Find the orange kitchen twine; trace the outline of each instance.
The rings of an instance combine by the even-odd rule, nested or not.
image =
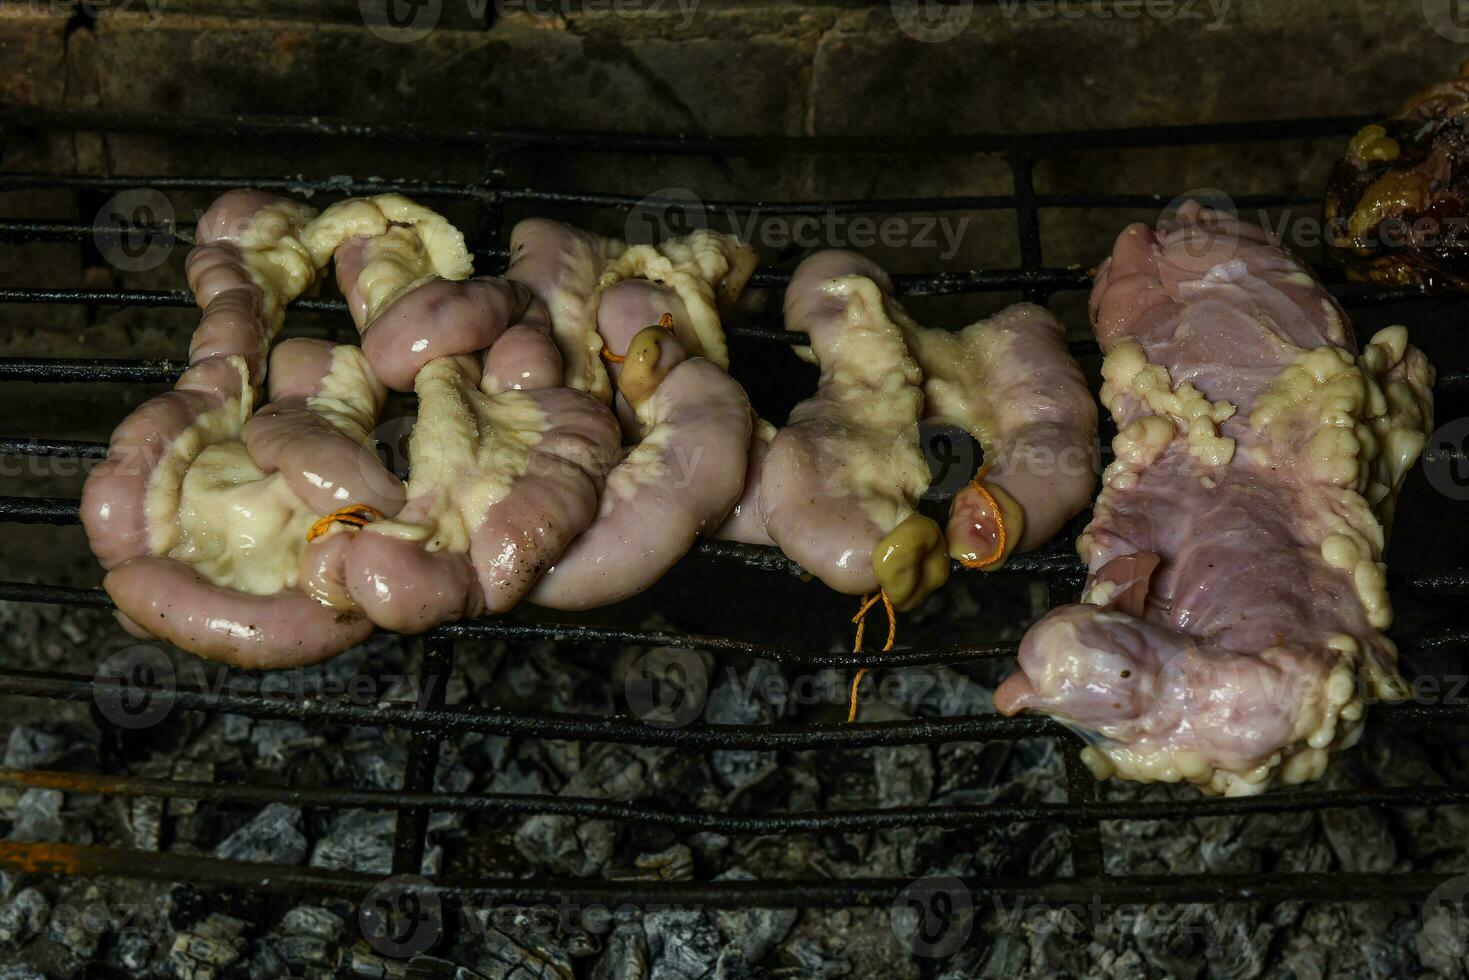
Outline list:
[[[1005,553],[1007,537],[1003,513],[995,497],[981,482],[989,467],[986,463],[976,473],[971,484],[990,506],[995,515],[997,530],[997,540],[994,550],[983,559],[958,559],[963,566],[973,569],[981,569],[1000,560]]]
[[[894,608],[884,589],[877,593],[865,596],[859,609],[851,621],[857,625],[853,653],[862,653],[866,614],[880,598],[886,611],[889,629],[887,639],[882,652],[889,652],[895,643],[896,629],[896,618]],[[849,707],[848,723],[855,721],[858,705],[858,692],[861,681],[868,672],[868,668],[862,667],[857,671],[852,683]]]
[[[626,355],[613,354],[604,342],[601,351],[602,358],[612,363],[625,363]],[[665,311],[660,317],[657,326],[672,334],[674,321],[671,313]]]
[[[369,505],[352,503],[318,519],[306,533],[307,542],[313,541],[328,531],[333,524],[339,523],[358,528],[384,517],[382,513]]]

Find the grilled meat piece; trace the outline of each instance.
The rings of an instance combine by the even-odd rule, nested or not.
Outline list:
[[[1324,211],[1329,240],[1350,278],[1387,285],[1469,290],[1469,65],[1466,61],[1461,78],[1434,84],[1415,95],[1392,117],[1364,127],[1352,139],[1328,180]]]
[[[1082,603],[1060,607],[1035,624],[1020,644],[1020,671],[1006,680],[994,699],[1004,714],[1030,708],[1055,715],[1095,734],[1084,756],[1097,774],[1146,781],[1190,781],[1213,793],[1243,794],[1320,777],[1331,750],[1351,745],[1360,735],[1367,700],[1401,695],[1394,644],[1382,633],[1392,621],[1382,556],[1395,498],[1431,427],[1433,370],[1399,326],[1380,331],[1361,354],[1342,309],[1294,257],[1272,244],[1261,229],[1190,202],[1157,230],[1138,224],[1125,229],[1099,274],[1090,305],[1096,334],[1105,354],[1102,397],[1120,428],[1092,521],[1077,545],[1090,573]]]

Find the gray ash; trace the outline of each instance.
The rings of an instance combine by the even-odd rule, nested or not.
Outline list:
[[[886,908],[755,910],[520,907],[446,906],[428,945],[392,955],[367,940],[357,905],[165,884],[22,874],[0,878],[0,976],[156,975],[182,978],[351,977],[658,980],[823,977],[1197,977],[1462,975],[1466,948],[1461,923],[1446,912],[1406,905],[1052,907],[973,895],[962,941],[949,947],[914,938]],[[642,802],[744,814],[1061,800],[1066,776],[1062,756],[1051,740],[900,746],[852,752],[710,751],[521,739],[469,733],[445,741],[433,785],[442,792],[534,794]],[[430,821],[424,874],[506,879],[565,876],[615,882],[811,878],[1054,877],[1071,873],[1071,835],[1062,827],[1031,824],[752,837],[545,815],[438,813]],[[407,734],[380,729],[175,713],[149,730],[116,730],[88,704],[20,702],[5,733],[5,766],[273,786],[398,788],[408,753]],[[0,816],[9,839],[82,843],[392,876],[392,813],[99,796],[33,789],[0,791]],[[1464,870],[1467,826],[1459,808],[1393,812],[1366,809],[1102,825],[1109,874]],[[625,676],[646,651],[497,645],[460,651],[448,702],[593,715],[630,710]],[[687,654],[708,673],[697,707],[705,723],[748,725],[841,720],[849,676]],[[93,613],[0,607],[11,663],[84,673],[123,642]],[[861,710],[864,722],[988,712],[995,667],[971,668],[877,672]],[[1464,753],[1439,753],[1384,727],[1335,761],[1327,786],[1446,782],[1464,774]],[[306,692],[371,677],[373,703],[413,700],[414,645],[381,640],[292,679]],[[975,630],[1019,632],[980,611],[960,589],[914,618],[912,642],[956,643]],[[1109,798],[1168,799],[1194,790],[1114,784],[1101,790]]]

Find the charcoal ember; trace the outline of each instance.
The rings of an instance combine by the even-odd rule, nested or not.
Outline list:
[[[136,974],[141,974],[153,958],[155,947],[154,937],[144,930],[129,929],[123,931],[113,944],[112,955],[124,968]]]
[[[687,836],[687,842],[694,855],[700,860],[713,863],[730,848],[732,842],[729,837],[715,832],[701,831]]]
[[[575,876],[586,876],[599,872],[613,858],[617,828],[606,821],[579,821],[569,816],[537,815],[524,822],[515,834],[516,847],[526,859]],[[631,800],[650,793],[649,771],[673,752],[669,748],[638,749],[626,746],[600,744],[588,750],[588,761],[561,789],[560,796]]]
[[[634,869],[620,871],[614,876],[625,880],[630,879],[672,881],[680,880],[685,881],[693,879],[694,866],[692,850],[684,844],[676,844],[657,852],[639,854],[634,860]]]
[[[722,679],[707,692],[702,718],[707,723],[725,725],[769,725],[780,716],[789,702],[783,677],[777,665],[764,661],[757,661],[743,674],[732,669],[715,673]],[[710,763],[728,789],[740,790],[761,780],[775,771],[777,755],[770,750],[714,750],[709,753]]]
[[[1469,290],[1469,181],[1464,164],[1469,158],[1469,67],[1465,65],[1460,78],[1433,84],[1411,97],[1395,115],[1357,131],[1329,176],[1323,216],[1336,254],[1352,278],[1395,286],[1417,285]]]
[[[201,783],[213,783],[215,774],[213,762],[189,759],[180,759],[173,766],[171,775],[173,779],[180,782]],[[175,796],[167,801],[167,813],[171,816],[188,816],[198,812],[198,800]]]
[[[1194,905],[1178,906],[1155,905],[1149,907],[1132,922],[1132,937],[1139,951],[1152,967],[1174,977],[1193,977],[1199,975],[1204,963],[1205,952],[1203,939],[1205,927],[1203,908]]]
[[[240,958],[247,944],[243,936],[246,922],[216,912],[187,931],[181,931],[174,936],[168,955],[169,965],[180,980],[212,980]]]
[[[387,811],[347,810],[340,814],[318,841],[312,853],[310,863],[312,867],[359,871],[376,874],[389,874],[392,870],[393,843],[396,821],[395,813]]]
[[[513,938],[498,929],[490,928],[485,932],[475,970],[489,980],[573,980],[575,976],[571,962],[565,951],[558,946],[549,942]]]
[[[59,905],[53,911],[50,917],[49,938],[78,961],[89,962],[93,960],[102,941],[110,932],[110,919],[105,905],[95,901],[98,894],[94,889],[91,893],[92,901]]]
[[[28,769],[71,768],[83,760],[95,758],[95,747],[70,730],[53,731],[27,725],[17,725],[11,729],[7,740],[3,766],[8,769]]]
[[[1260,921],[1259,909],[1248,906],[1229,905],[1207,908],[1203,918],[1208,939],[1205,948],[1209,977],[1224,980],[1250,980],[1264,973],[1268,954],[1276,931],[1273,925]]]
[[[1380,811],[1372,808],[1361,807],[1348,809],[1329,809],[1320,815],[1324,834],[1342,869],[1350,871],[1377,872],[1392,870],[1397,861],[1398,848],[1391,826]]]
[[[373,728],[355,728],[350,731],[342,747],[348,764],[360,783],[377,789],[396,789],[400,784],[407,756],[407,747],[404,742],[386,740],[381,730]]]
[[[800,975],[814,980],[846,976],[852,973],[853,969],[851,962],[844,956],[828,949],[821,943],[810,937],[804,937],[793,942],[785,947],[786,953],[800,971]]]
[[[537,705],[550,711],[605,716],[613,711],[614,703],[611,680],[603,674],[590,671],[569,662],[553,644],[537,644],[529,649],[527,656],[517,657],[506,666],[501,675],[510,693],[524,702]]]
[[[650,974],[648,946],[642,925],[638,923],[624,923],[616,926],[607,937],[604,951],[591,971],[590,980],[647,980]]]
[[[755,970],[747,960],[742,950],[737,944],[728,943],[719,953],[709,980],[756,980],[757,975]]]
[[[1423,966],[1447,976],[1458,976],[1462,974],[1462,967],[1469,959],[1469,930],[1465,929],[1462,909],[1453,908],[1441,902],[1431,909],[1425,909],[1425,914],[1413,941],[1413,948]]]
[[[55,842],[63,840],[65,833],[61,812],[64,795],[58,790],[29,789],[22,793],[15,805],[11,829],[7,836],[9,840],[33,842]]]
[[[302,814],[299,809],[284,804],[274,803],[267,806],[248,822],[218,844],[214,850],[214,856],[228,860],[296,865],[306,857],[308,843],[302,828]]]
[[[949,717],[993,713],[993,689],[952,668],[935,667],[930,668],[909,668],[889,672],[878,690],[883,702],[908,713],[928,717]]]
[[[442,748],[436,767],[434,782],[434,791],[441,792],[462,793],[468,790],[474,779],[472,771],[461,761],[458,747],[452,743],[447,743]]]
[[[744,960],[749,964],[757,964],[789,934],[799,914],[796,909],[742,909],[713,911],[711,915],[715,925],[726,942],[738,946]],[[715,877],[715,881],[755,880],[755,876],[741,867],[733,867]]]
[[[0,980],[48,980],[47,975],[34,966],[22,963],[0,965]]]
[[[932,750],[925,744],[877,747],[871,751],[873,776],[879,804],[883,807],[920,806],[928,802],[934,789],[935,774]],[[876,712],[868,719],[878,721],[895,720],[903,716],[898,712],[892,712],[893,718],[882,717],[886,712]]]
[[[1148,970],[1147,965],[1142,956],[1134,949],[1127,949],[1120,952],[1094,943],[1088,950],[1093,953],[1097,973],[1117,980],[1149,980],[1154,974]],[[1002,974],[990,974],[994,976],[1005,976]]]
[[[254,723],[253,719],[243,715],[233,714],[224,714],[222,718],[222,737],[228,744],[241,744],[251,741]]]
[[[296,754],[320,748],[326,744],[324,737],[298,722],[286,720],[257,720],[252,729],[251,738],[257,758],[264,768],[275,770],[283,769]]]
[[[7,946],[18,946],[23,945],[38,934],[47,923],[51,912],[51,905],[45,896],[35,888],[24,888],[0,907],[0,944]]]
[[[643,917],[643,928],[648,950],[651,980],[698,980],[709,975],[715,967],[723,946],[717,929],[702,912],[682,909],[669,909],[650,912]]]
[[[164,800],[154,797],[137,797],[129,801],[126,820],[133,847],[140,850],[156,851],[160,848],[165,804]]]
[[[1006,928],[994,937],[977,968],[970,967],[970,957],[965,950],[957,954],[944,972],[938,976],[938,980],[967,980],[971,977],[992,978],[1010,978],[1023,976],[1029,961],[1029,946],[1023,937]]]
[[[504,768],[496,772],[487,789],[492,793],[515,794],[546,794],[549,790],[546,775],[541,769],[521,759],[513,759]]]

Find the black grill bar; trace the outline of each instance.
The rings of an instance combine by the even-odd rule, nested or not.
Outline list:
[[[960,882],[973,896],[1009,903],[1018,898],[1054,905],[1228,903],[1276,903],[1288,901],[1421,901],[1461,872],[1374,873],[1368,872],[1111,876],[1059,878],[964,878]],[[889,907],[913,881],[905,878],[809,879],[702,882],[595,881],[536,877],[514,881],[443,879],[434,883],[436,894],[444,902],[488,906],[517,906],[727,908],[786,908]],[[0,841],[0,868],[15,873],[58,873],[169,882],[186,881],[205,887],[362,900],[382,879],[367,873],[229,861],[208,857],[104,847]]]
[[[968,805],[935,805],[772,814],[728,814],[598,798],[492,793],[465,793],[277,786],[258,784],[201,782],[38,770],[0,770],[0,784],[18,789],[53,789],[74,793],[255,805],[282,803],[300,808],[389,810],[409,808],[480,813],[509,818],[544,814],[668,827],[680,831],[760,836],[805,833],[856,833],[924,827],[952,829],[1031,822],[1084,827],[1108,820],[1189,820],[1204,817],[1342,809],[1365,806],[1428,807],[1469,805],[1469,788],[1446,786],[1386,787],[1302,791],[1293,794],[1160,800],[1089,801],[1077,803],[994,803],[979,807]]]
[[[317,698],[297,699],[267,695],[227,694],[184,685],[171,689],[133,685],[127,689],[78,674],[12,669],[0,671],[0,694],[66,701],[116,703],[119,698],[146,693],[168,701],[176,710],[229,712],[259,719],[385,727],[444,735],[467,732],[561,740],[584,740],[644,746],[671,746],[692,749],[758,749],[762,750],[853,749],[946,741],[969,741],[1063,735],[1064,727],[1048,719],[1034,716],[1007,717],[984,715],[867,723],[766,726],[691,725],[683,728],[662,728],[625,716],[585,717],[538,711],[515,712],[470,706],[423,708],[393,704],[363,705]],[[1468,704],[1462,709],[1445,705],[1439,720],[1469,716]]]
[[[700,540],[689,552],[696,559],[742,564],[754,568],[803,576],[804,570],[775,547],[724,541]],[[68,525],[80,523],[80,500],[76,498],[56,498],[0,496],[0,523]],[[1087,571],[1074,552],[1051,550],[1015,556],[999,569],[982,575],[1026,575],[1079,580]],[[1425,573],[1390,571],[1389,580],[1397,588],[1425,592],[1451,592],[1469,589],[1469,569],[1452,569]],[[28,442],[16,439],[0,439],[0,453],[27,453]],[[105,450],[100,443],[79,443],[88,459],[105,458]],[[67,455],[62,444],[42,442],[43,451],[33,455],[54,456]],[[954,561],[951,566],[954,573],[966,574],[974,571]],[[464,624],[444,628],[469,628]]]
[[[986,133],[928,136],[912,133],[830,136],[716,137],[549,130],[523,128],[427,127],[410,122],[374,123],[306,117],[248,115],[214,116],[80,109],[61,107],[0,106],[0,126],[68,131],[73,130],[183,136],[188,138],[285,136],[360,139],[386,143],[484,146],[500,148],[540,147],[597,152],[720,155],[776,152],[822,154],[1004,153],[1018,151],[1033,154],[1095,149],[1186,146],[1317,139],[1350,134],[1376,118],[1367,115],[1029,133]]]

